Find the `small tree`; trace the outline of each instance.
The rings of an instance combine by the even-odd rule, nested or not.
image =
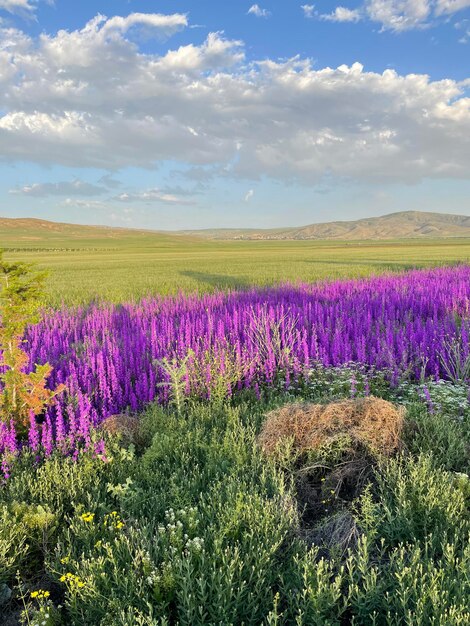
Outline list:
[[[29,358],[23,348],[25,331],[28,325],[39,322],[39,312],[43,295],[45,273],[34,271],[30,264],[20,263],[6,263],[0,250],[0,379],[3,387],[0,391],[0,419],[7,422],[14,421],[15,425],[22,427],[27,426],[31,415],[37,416],[50,404],[55,396],[64,389],[62,385],[55,390],[46,389],[46,384],[52,368],[49,364],[35,365],[33,371],[27,373]]]

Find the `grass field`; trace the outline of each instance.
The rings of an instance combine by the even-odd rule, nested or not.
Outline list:
[[[310,281],[343,277],[359,277],[387,271],[398,271],[411,268],[470,261],[470,239],[414,240],[343,242],[333,241],[208,241],[194,237],[190,238],[159,234],[125,231],[117,237],[99,235],[75,236],[68,233],[42,233],[35,237],[17,230],[8,232],[0,230],[0,241],[5,251],[6,259],[34,262],[49,271],[48,286],[48,300],[54,305],[86,302],[97,297],[116,302],[138,299],[149,294],[167,294],[193,291],[208,292],[220,289],[240,289],[255,285],[270,285],[285,281]]]

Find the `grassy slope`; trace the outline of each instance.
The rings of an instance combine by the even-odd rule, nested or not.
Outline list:
[[[339,221],[306,225],[306,226],[281,229],[216,229],[200,231],[185,231],[190,234],[198,234],[213,239],[306,239],[355,240],[405,238],[460,237],[470,237],[470,216],[445,214],[417,211],[404,211],[377,217],[373,217],[350,221]]]
[[[342,242],[338,241],[206,241],[202,239],[139,231],[89,228],[72,226],[62,230],[39,228],[30,222],[7,228],[0,220],[0,241],[6,252],[6,259],[18,259],[35,262],[50,271],[48,284],[49,302],[56,304],[62,301],[69,303],[86,301],[97,296],[116,301],[128,300],[149,294],[185,291],[246,288],[252,285],[268,285],[283,281],[307,281],[347,276],[358,277],[389,270],[399,270],[411,267],[470,260],[470,239],[412,240]]]

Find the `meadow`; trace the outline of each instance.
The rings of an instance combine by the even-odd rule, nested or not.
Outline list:
[[[20,345],[29,359],[25,372],[46,361],[53,367],[47,385],[65,387],[51,405],[30,414],[27,425],[2,416],[0,424],[0,614],[5,625],[148,626],[166,625],[464,626],[470,622],[470,445],[470,274],[468,241],[352,243],[310,242],[177,242],[171,237],[162,242],[160,250],[129,245],[117,251],[91,241],[25,249],[7,250],[7,258],[33,259],[50,268],[45,309],[41,320],[28,328]]]
[[[182,237],[158,234],[135,234],[126,230],[118,237],[104,237],[97,234],[73,237],[66,233],[40,233],[34,237],[30,230],[9,232],[0,229],[0,245],[4,248],[6,259],[34,262],[41,268],[48,270],[47,299],[53,305],[83,303],[99,298],[116,303],[139,299],[149,295],[196,291],[202,293],[220,290],[245,289],[251,286],[271,286],[283,282],[308,282],[346,277],[362,277],[384,272],[470,261],[470,239],[431,240],[361,241],[354,242],[328,241],[208,241],[194,237]]]

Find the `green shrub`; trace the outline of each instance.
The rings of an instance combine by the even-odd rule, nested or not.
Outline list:
[[[264,457],[255,441],[264,413],[281,401],[281,395],[263,403],[245,395],[229,404],[185,402],[180,411],[153,406],[142,416],[139,439],[142,449],[122,448],[111,437],[107,443],[107,462],[84,452],[76,462],[57,454],[37,464],[32,456],[23,452],[12,466],[12,477],[0,491],[0,581],[13,590],[12,598],[0,608],[7,615],[23,609],[25,621],[41,616],[39,602],[30,594],[40,588],[51,593],[45,600],[53,623],[70,626],[237,625],[372,625],[399,626],[403,624],[461,626],[468,623],[470,503],[470,482],[466,473],[465,423],[429,413],[423,404],[411,406],[405,451],[399,457],[379,464],[372,481],[352,507],[357,534],[349,549],[324,551],[321,545],[310,545],[298,516],[291,462],[287,453],[277,463]],[[341,463],[341,446],[323,451],[330,461]]]
[[[470,420],[459,420],[451,419],[447,413],[441,411],[430,413],[423,404],[414,402],[407,409],[408,422],[407,435],[405,441],[411,454],[428,453],[436,467],[441,467],[448,470],[466,472],[470,471]]]

